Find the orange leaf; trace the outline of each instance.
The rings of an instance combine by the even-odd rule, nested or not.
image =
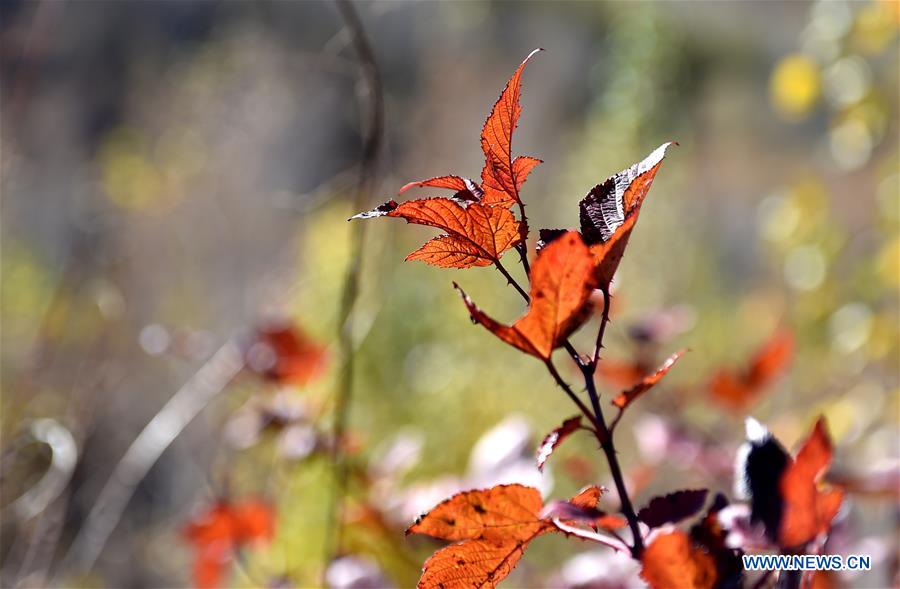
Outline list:
[[[536,49],[521,63],[509,81],[495,104],[482,129],[481,144],[485,157],[485,163],[482,173],[482,183],[484,191],[484,203],[494,205],[499,204],[507,206],[520,202],[518,191],[528,173],[539,161],[534,158],[529,158],[521,164],[515,165],[511,156],[512,137],[520,115],[521,75],[530,58],[542,49]]]
[[[417,585],[418,589],[469,589],[473,588],[492,589],[502,580],[508,576],[521,558],[528,544],[535,536],[496,543],[486,540],[471,540],[446,547],[437,551],[424,563],[422,575]]]
[[[255,340],[246,353],[246,362],[249,369],[273,381],[284,384],[304,385],[320,375],[324,370],[327,357],[324,347],[315,342],[302,330],[294,325],[284,323],[261,326],[257,329]]]
[[[639,382],[629,389],[623,392],[612,401],[613,404],[623,410],[632,402],[659,382],[669,371],[685,352],[685,349],[670,356],[654,374],[646,376]]]
[[[569,502],[577,506],[591,508],[596,508],[602,495],[606,492],[605,488],[594,485],[589,485],[583,489],[576,495],[571,498]]]
[[[459,287],[460,292],[473,320],[481,324],[501,339],[524,352],[545,360],[549,359],[553,350],[561,345],[568,336],[585,321],[588,301],[593,288],[592,263],[588,250],[576,232],[569,232],[541,250],[532,268],[531,277],[531,301],[528,311],[511,326],[504,325],[491,318],[479,309]]]
[[[453,175],[447,175],[431,178],[426,180],[411,182],[403,186],[398,192],[398,195],[413,187],[430,187],[448,189],[456,191],[468,191],[476,201],[482,197],[482,191],[472,180]]]
[[[482,539],[499,542],[511,539],[532,537],[536,533],[547,528],[547,524],[539,519],[543,503],[538,489],[516,484],[496,486],[490,489],[469,491],[457,494],[439,504],[408,529],[407,533],[425,534],[447,540]]]
[[[541,519],[543,504],[539,491],[533,488],[514,484],[496,486],[490,489],[459,493],[439,504],[408,529],[407,533],[421,533],[448,540],[463,540],[458,543],[439,550],[426,561],[418,588],[482,587],[495,587],[497,583],[508,575],[521,557],[529,542],[536,537],[553,529],[553,525]]]
[[[606,492],[605,488],[592,485],[583,489],[576,495],[566,502],[557,502],[554,516],[566,520],[565,509],[559,509],[567,504],[573,507],[576,514],[578,510],[584,510],[580,517],[574,519],[588,522],[594,529],[615,530],[628,526],[627,520],[623,517],[606,513],[598,510],[599,499]],[[547,507],[554,508],[553,504]],[[584,515],[590,519],[585,520]]]
[[[612,176],[602,183],[594,187],[579,204],[581,231],[595,259],[597,285],[607,289],[620,262],[632,230],[635,224],[642,204],[672,141],[660,146],[640,162]]]
[[[236,503],[220,500],[207,511],[187,524],[183,531],[185,538],[193,544],[196,552],[194,567],[194,581],[196,586],[202,589],[220,586],[222,576],[234,557],[234,553],[243,546],[255,541],[269,541],[274,533],[274,514],[268,504],[259,500],[252,499]]]
[[[431,264],[446,267],[464,268],[477,265],[481,266],[497,262],[504,252],[520,241],[520,224],[509,210],[501,207],[493,207],[456,198],[430,198],[410,201],[400,204],[390,201],[368,212],[359,214],[351,218],[370,218],[382,216],[402,218],[410,223],[435,227],[447,232],[446,236],[439,237],[411,254],[407,259],[422,260]]]
[[[539,448],[537,458],[537,469],[542,471],[544,465],[555,449],[561,443],[581,426],[581,416],[575,416],[564,421],[562,425],[551,431],[543,440]]]
[[[738,411],[743,411],[757,400],[764,391],[788,366],[793,355],[794,341],[793,334],[788,330],[782,329],[775,332],[754,354],[747,368],[743,371],[724,370],[716,373],[710,381],[709,390],[714,399],[729,408]]]
[[[819,491],[818,484],[832,461],[832,445],[826,429],[824,418],[819,417],[812,432],[803,445],[793,461],[787,467],[780,479],[779,488],[784,502],[784,506],[779,535],[780,543],[785,547],[796,547],[805,544],[820,534],[828,531],[842,501],[843,493],[837,490]]]
[[[679,530],[675,530],[657,536],[647,547],[642,557],[642,566],[641,577],[650,585],[651,589],[713,589],[716,579],[716,565],[714,559],[701,548],[694,545],[687,534]]]

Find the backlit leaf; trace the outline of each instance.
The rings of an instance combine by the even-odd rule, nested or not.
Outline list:
[[[521,558],[528,544],[535,536],[498,543],[486,540],[472,540],[448,546],[437,551],[424,563],[422,575],[417,585],[418,589],[453,589],[471,588],[490,589],[496,587],[499,582],[508,576]]]
[[[518,191],[531,169],[541,161],[534,158],[517,158],[517,163],[513,163],[511,151],[513,135],[521,112],[520,98],[521,92],[521,75],[527,63],[541,49],[536,49],[529,54],[516,70],[495,104],[482,129],[481,144],[485,157],[485,163],[482,173],[482,183],[484,191],[484,203],[489,204],[498,204],[508,206],[520,201]]]
[[[401,218],[410,223],[435,227],[444,231],[447,235],[434,239],[406,258],[409,260],[421,260],[433,265],[458,268],[487,265],[498,261],[503,253],[520,241],[520,223],[508,209],[501,207],[492,207],[454,197],[450,198],[432,198],[408,201],[401,204],[390,201],[371,211],[357,215],[352,218],[371,218],[381,216]]]
[[[593,288],[592,263],[589,252],[577,233],[570,232],[542,250],[533,265],[531,275],[531,301],[528,311],[511,326],[504,325],[491,318],[478,308],[460,288],[461,294],[473,320],[482,325],[502,340],[523,351],[546,361],[550,358],[553,349],[560,346],[569,335],[585,321],[588,301]]]
[[[636,384],[630,388],[624,391],[611,402],[621,409],[625,409],[629,404],[657,384],[668,372],[686,351],[682,350],[670,356],[654,374],[646,376]]]
[[[505,541],[511,538],[527,538],[547,527],[540,519],[543,502],[538,490],[518,484],[497,486],[490,489],[462,492],[442,502],[422,517],[407,530],[407,534],[424,534],[447,540],[484,539],[494,541]]]

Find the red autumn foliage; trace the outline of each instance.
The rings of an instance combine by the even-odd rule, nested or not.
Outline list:
[[[646,376],[641,380],[630,388],[619,394],[611,403],[621,410],[623,410],[635,400],[657,384],[669,371],[685,352],[684,350],[671,355],[654,374]]]
[[[713,589],[716,581],[716,568],[714,559],[702,548],[694,544],[685,532],[678,530],[674,530],[657,535],[643,554],[641,576],[652,589]]]
[[[805,544],[830,529],[832,521],[840,508],[843,498],[843,492],[835,489],[820,489],[819,485],[832,460],[832,444],[827,432],[824,418],[819,418],[810,434],[793,460],[782,474],[779,486],[784,504],[784,510],[779,533],[780,544],[785,547],[796,547]]]
[[[267,503],[256,499],[234,502],[222,499],[186,525],[183,531],[185,537],[193,546],[195,551],[194,570],[194,583],[200,589],[219,587],[225,572],[239,550],[254,543],[270,541],[274,534],[275,518],[273,510]]]
[[[712,378],[709,385],[710,394],[715,400],[730,409],[739,411],[746,409],[755,403],[776,378],[786,370],[793,354],[794,342],[793,334],[789,330],[781,329],[773,333],[769,339],[755,352],[744,370],[723,370],[716,373]]]
[[[325,348],[316,342],[297,326],[285,323],[262,325],[255,331],[255,336],[246,353],[246,362],[249,369],[279,384],[305,385],[322,374],[326,366],[327,358]]]
[[[581,426],[581,416],[576,416],[566,420],[559,426],[546,435],[539,447],[536,462],[538,469],[543,470],[544,465],[555,449],[558,446]]]
[[[607,515],[595,508],[603,491],[598,487],[588,487],[567,502],[557,502],[570,506],[571,510],[558,516],[552,510],[548,513],[537,489],[516,484],[460,493],[442,502],[420,518],[407,530],[407,534],[425,534],[436,538],[458,542],[437,551],[425,563],[418,587],[422,589],[438,588],[443,589],[470,587],[493,588],[513,570],[530,542],[537,537],[546,533],[561,530],[550,519],[556,517],[571,519],[574,514],[590,514],[589,523],[609,530],[625,525],[621,518]]]
[[[460,291],[472,318],[504,341],[526,353],[548,361],[553,350],[562,345],[565,339],[587,319],[586,309],[593,285],[591,274],[593,266],[588,250],[576,232],[570,232],[543,249],[536,259],[531,274],[530,306],[526,314],[511,326],[507,326],[494,320],[478,308],[464,292]]]
[[[444,231],[406,258],[444,267],[495,266],[528,302],[526,313],[509,326],[486,315],[457,285],[472,320],[512,346],[543,361],[556,382],[583,414],[566,420],[544,438],[538,450],[537,467],[542,470],[555,448],[580,428],[594,435],[606,459],[621,506],[621,516],[597,508],[603,489],[592,485],[568,501],[553,501],[545,506],[537,489],[515,484],[459,493],[437,505],[407,530],[407,534],[424,534],[454,543],[435,552],[425,563],[419,588],[494,587],[511,573],[533,538],[555,531],[627,553],[642,565],[641,576],[653,589],[733,587],[741,581],[740,551],[725,541],[731,537],[718,518],[729,502],[719,494],[704,517],[697,518],[709,494],[705,489],[679,491],[652,499],[639,513],[634,510],[612,436],[625,408],[661,381],[684,352],[673,354],[651,375],[658,344],[677,331],[677,321],[647,326],[635,336],[644,354],[630,364],[597,364],[609,315],[609,289],[650,188],[672,142],[662,144],[641,161],[599,183],[579,202],[579,230],[541,229],[534,262],[529,266],[527,221],[519,189],[539,159],[512,156],[512,138],[520,115],[521,74],[532,54],[516,69],[484,125],[480,142],[485,159],[480,182],[451,174],[406,184],[399,192],[420,186],[454,191],[450,197],[433,197],[399,203],[392,200],[355,218],[390,216]],[[739,473],[755,491],[764,490],[765,498],[754,496],[748,519],[765,522],[769,544],[792,550],[803,549],[813,538],[829,531],[843,494],[818,488],[831,459],[831,446],[821,421],[793,461],[767,432],[748,446],[757,452],[746,472]],[[709,385],[713,397],[736,410],[748,406],[786,368],[793,350],[793,335],[782,329],[756,353],[745,370],[721,371]],[[603,291],[605,305],[592,356],[579,354],[568,338],[588,321],[596,289]],[[603,415],[593,375],[604,374],[620,379],[628,388],[610,401],[620,412],[608,426]],[[589,407],[555,369],[551,355],[563,346],[584,377]],[[517,247],[529,285],[526,292],[500,262],[502,254]],[[632,493],[654,472],[652,466],[630,468]],[[699,519],[688,533],[672,526],[690,518]],[[616,531],[628,526],[630,545]]]

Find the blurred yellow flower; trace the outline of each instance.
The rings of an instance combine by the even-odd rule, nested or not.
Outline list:
[[[790,54],[781,59],[774,69],[771,77],[769,90],[771,103],[776,112],[787,120],[799,120],[807,116],[818,100],[821,94],[821,80],[818,66],[807,56],[800,54]]]

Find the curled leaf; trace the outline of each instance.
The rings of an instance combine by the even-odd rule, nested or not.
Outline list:
[[[602,183],[594,187],[579,204],[581,232],[595,259],[597,284],[601,288],[607,288],[620,262],[644,200],[667,152],[673,141],[661,145],[643,160],[612,176]]]
[[[612,401],[613,405],[623,410],[632,402],[657,384],[669,371],[685,352],[685,349],[670,356],[654,374],[646,376],[636,384],[630,388],[624,391]]]
[[[575,416],[564,421],[562,425],[556,428],[546,435],[539,448],[536,461],[538,469],[542,471],[544,465],[555,449],[558,446],[581,426],[581,416]]]
[[[482,325],[501,339],[524,352],[545,360],[549,359],[553,350],[561,345],[570,334],[581,325],[586,318],[586,310],[593,287],[592,264],[588,250],[576,232],[570,232],[540,252],[532,268],[530,305],[526,314],[510,326],[499,323],[479,309],[463,291],[457,286],[473,320]]]

